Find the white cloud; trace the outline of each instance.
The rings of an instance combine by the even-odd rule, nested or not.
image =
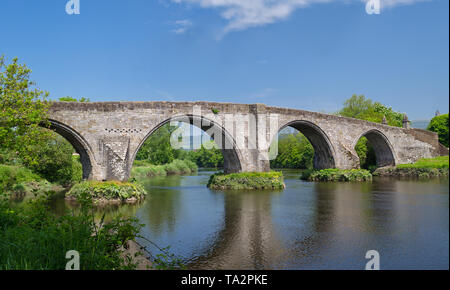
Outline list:
[[[177,34],[183,34],[189,30],[192,26],[193,25],[192,21],[188,20],[189,19],[186,19],[182,20],[178,20],[173,23],[175,27],[172,31],[173,32]]]
[[[370,0],[170,0],[173,2],[181,4],[190,4],[197,5],[203,8],[209,8],[218,9],[222,18],[226,19],[228,23],[224,29],[224,33],[232,31],[243,30],[248,28],[266,25],[288,18],[295,10],[306,7],[312,4],[338,2],[344,3],[353,2],[366,2]],[[381,0],[381,7],[393,7],[399,5],[405,5],[428,0]]]

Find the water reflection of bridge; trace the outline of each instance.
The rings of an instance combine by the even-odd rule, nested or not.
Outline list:
[[[420,227],[423,221],[405,204],[415,203],[418,193],[424,193],[425,189],[416,182],[393,180],[386,180],[382,182],[364,183],[302,183],[297,180],[287,180],[287,189],[282,192],[217,192],[213,194],[220,196],[223,203],[223,221],[215,234],[214,239],[200,245],[200,249],[194,249],[196,254],[189,267],[195,269],[283,269],[338,268],[363,269],[366,250],[374,248],[381,249],[386,253],[390,253],[389,245],[396,242],[397,237],[406,231],[411,239],[416,238],[408,227]],[[177,215],[183,205],[181,187],[176,187],[171,197],[162,204],[154,203],[154,207],[163,207],[166,214],[152,215],[153,227],[161,229],[162,224],[166,225],[164,230],[173,231],[173,226],[179,218]]]

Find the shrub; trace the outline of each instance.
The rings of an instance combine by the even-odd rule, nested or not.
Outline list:
[[[72,158],[72,174],[71,181],[74,182],[78,182],[82,181],[83,177],[83,174],[82,165],[80,161],[80,156],[76,155],[73,155]]]
[[[164,166],[160,165],[150,165],[146,166],[134,166],[132,169],[132,177],[139,178],[151,177],[156,176],[164,176],[167,174],[164,168]]]
[[[97,200],[101,199],[127,201],[125,200],[131,199],[140,200],[144,198],[147,193],[144,188],[140,185],[136,183],[113,181],[100,182],[98,181],[84,181],[73,186],[66,196],[77,200],[81,200],[90,199]]]
[[[337,169],[322,169],[324,170],[312,171],[308,172],[302,175],[301,178],[302,179],[310,181],[326,181],[324,182],[335,181],[345,182],[352,181],[372,181],[372,174],[368,170],[360,169],[343,170]]]
[[[165,164],[165,169],[168,175],[175,174],[186,174],[191,173],[191,171],[187,164],[182,160],[175,160],[170,163],[166,165]]]
[[[280,172],[271,171],[273,172],[248,172],[227,174],[221,173],[214,174],[210,178],[207,186],[212,189],[230,189],[234,190],[251,189],[284,189],[283,174]]]
[[[47,181],[23,166],[19,166],[3,165],[0,164],[0,193],[12,194],[17,193],[23,194],[40,191],[38,189],[45,190],[50,190],[51,184]]]
[[[197,165],[193,162],[189,160],[179,160],[177,159],[168,164],[162,165],[155,165],[149,164],[145,162],[135,162],[132,171],[132,176],[138,178],[142,178],[156,176],[161,176],[179,174],[188,174],[196,172],[198,169]],[[145,166],[135,166],[141,164]]]
[[[39,144],[33,146],[33,151],[36,156],[31,160],[35,161],[30,163],[28,159],[23,160],[25,166],[29,168],[50,182],[62,184],[71,184],[73,178],[77,173],[73,171],[78,169],[74,163],[73,154],[74,150],[71,144],[62,137],[55,133],[51,132],[47,138]]]
[[[0,270],[64,270],[67,262],[66,255],[67,251],[72,250],[78,251],[80,255],[80,270],[104,270],[135,269],[136,265],[130,254],[124,254],[128,241],[134,240],[140,230],[140,226],[135,218],[128,219],[116,218],[107,224],[95,221],[93,216],[85,206],[82,210],[57,216],[50,211],[47,200],[39,199],[31,201],[24,206],[12,208],[6,203],[0,203]]]

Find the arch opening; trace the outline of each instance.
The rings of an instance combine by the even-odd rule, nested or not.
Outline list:
[[[360,167],[364,169],[373,169],[378,167],[393,166],[395,165],[395,159],[392,147],[384,134],[377,130],[370,130],[362,135],[358,140],[355,146],[355,151],[357,152],[360,162]]]
[[[157,147],[161,147],[160,150],[164,150],[163,146],[173,146],[167,142],[171,135],[179,136],[180,132],[184,137],[189,136],[189,138],[184,138],[182,148],[172,148],[175,152],[173,159],[187,159],[192,161],[194,153],[203,154],[205,150],[210,152],[211,162],[207,162],[208,155],[204,155],[202,161],[196,162],[199,167],[222,167],[225,173],[231,173],[240,172],[242,169],[240,154],[237,149],[234,139],[222,126],[211,120],[204,117],[190,115],[186,116],[174,117],[163,121],[152,129],[138,146],[130,160],[130,169],[137,160],[143,160],[142,150],[145,150],[146,142],[150,142],[152,136],[157,136],[159,131],[163,130],[166,135],[165,139],[154,143]],[[163,158],[155,163],[162,163],[163,160],[170,161],[168,158]],[[217,151],[221,156],[223,160],[218,160]],[[200,140],[206,141],[211,144],[202,144]],[[204,166],[206,163],[213,166]],[[175,126],[170,126],[177,123],[179,123]],[[156,147],[152,150],[158,150]]]
[[[70,143],[77,153],[79,154],[82,167],[82,179],[89,179],[92,175],[91,151],[88,144],[80,134],[73,129],[66,125],[58,121],[49,119],[47,124],[42,124],[41,126],[54,132],[61,136]]]
[[[296,168],[307,168],[311,167],[318,170],[330,168],[335,168],[334,150],[329,139],[323,131],[319,127],[312,123],[307,121],[294,121],[282,126],[278,133],[279,135],[287,133],[285,131],[290,129],[287,134],[294,134],[297,140],[299,149],[300,148],[306,152],[301,153],[301,157],[303,160],[300,164],[310,164],[310,166],[300,167],[293,167]],[[275,146],[279,145],[274,142],[270,146]],[[300,157],[292,156],[293,160]],[[278,154],[285,154],[285,152],[278,152]],[[301,144],[305,143],[304,138],[308,144]],[[293,154],[291,151],[286,154]],[[294,148],[294,150],[298,150],[298,148]],[[275,162],[271,162],[272,166]]]

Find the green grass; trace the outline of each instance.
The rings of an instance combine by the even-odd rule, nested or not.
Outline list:
[[[411,164],[400,164],[395,167],[379,168],[374,173],[375,176],[391,176],[400,177],[425,179],[443,177],[449,177],[449,156],[440,156],[433,158],[426,158],[420,159],[416,162]]]
[[[189,174],[197,172],[198,168],[196,164],[189,160],[180,160],[176,159],[170,163],[163,165],[154,165],[149,163],[145,161],[135,161],[133,165],[132,172],[132,177],[139,178],[158,176],[174,175]]]
[[[0,194],[5,194],[10,195],[19,194],[21,195],[30,193],[34,193],[42,191],[47,191],[51,189],[53,185],[49,182],[25,167],[18,165],[6,165],[0,164]]]
[[[125,201],[132,198],[139,200],[143,199],[147,193],[144,188],[140,185],[136,183],[127,182],[109,181],[102,182],[98,181],[84,181],[73,186],[66,196],[74,198],[78,200],[89,199],[97,200],[99,199],[114,200],[118,200]]]
[[[136,219],[125,219],[117,218],[106,224],[101,221],[97,223],[87,207],[80,211],[69,213],[59,216],[52,214],[48,205],[48,200],[37,199],[18,207],[11,207],[7,202],[0,202],[0,270],[64,270],[67,262],[66,255],[67,251],[74,250],[78,251],[80,255],[80,270],[102,270],[135,269],[136,265],[129,254],[125,255],[123,246],[130,240],[134,240],[140,229]]]
[[[449,156],[438,156],[440,157],[430,158],[426,158],[420,159],[416,162],[411,164],[401,164],[397,165],[397,168],[413,168],[418,169],[429,168],[427,169],[435,168],[439,169],[444,168],[449,168]]]
[[[227,174],[221,173],[214,174],[210,178],[207,186],[212,189],[228,190],[257,189],[284,189],[285,185],[284,186],[283,175],[281,172],[271,171],[273,172],[248,172]]]
[[[300,178],[304,180],[312,181],[325,182],[332,182],[336,181],[340,182],[359,181],[372,181],[372,175],[369,170],[359,169],[344,170],[336,169],[324,169],[322,170],[311,170],[303,172]]]

